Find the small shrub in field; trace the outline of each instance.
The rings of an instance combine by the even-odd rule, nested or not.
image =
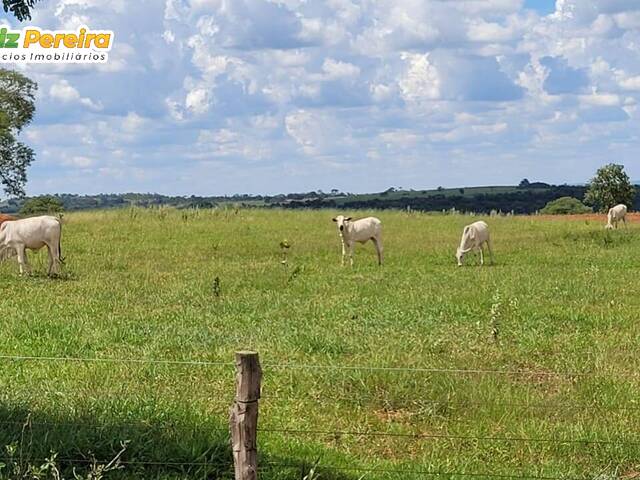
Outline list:
[[[550,215],[557,215],[578,214],[591,213],[592,209],[586,206],[578,199],[571,197],[561,197],[548,203],[540,212],[541,214]]]
[[[281,241],[279,245],[282,253],[282,258],[281,263],[284,265],[288,264],[287,263],[287,254],[288,250],[291,246],[287,239],[285,239]]]
[[[100,463],[94,459],[86,466],[75,466],[71,468],[73,477],[64,476],[57,454],[52,452],[50,456],[43,461],[37,462],[25,456],[24,447],[17,443],[5,446],[6,458],[0,465],[0,480],[102,480],[108,477],[109,472],[122,469],[121,457],[126,449],[126,444],[122,444],[121,450],[107,463]]]

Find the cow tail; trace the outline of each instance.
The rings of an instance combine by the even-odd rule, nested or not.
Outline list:
[[[60,226],[60,233],[58,243],[58,257],[61,264],[65,264],[65,260],[62,254],[61,246],[62,232],[62,223],[61,219],[57,219]]]

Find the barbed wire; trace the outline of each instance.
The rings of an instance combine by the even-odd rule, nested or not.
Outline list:
[[[541,371],[515,370],[479,369],[446,368],[426,367],[400,367],[333,365],[307,364],[265,364],[262,368],[281,369],[287,369],[328,370],[366,371],[398,373],[404,372],[411,373],[436,373],[470,375],[480,374],[483,375],[521,375],[544,376],[566,376],[570,377],[591,376],[598,374],[595,372],[563,372]],[[629,372],[628,374],[636,377],[640,375]]]
[[[494,442],[543,443],[557,444],[614,445],[640,446],[640,440],[608,440],[581,438],[546,438],[507,436],[492,436],[416,433],[388,432],[368,430],[364,431],[344,430],[292,429],[288,428],[260,427],[257,432],[297,435],[328,436],[383,437],[400,438],[418,440],[456,440]],[[174,427],[180,429],[179,425],[169,423],[165,424],[149,425],[132,423],[114,424],[106,424],[74,422],[33,421],[26,419],[22,421],[0,421],[0,425],[12,425],[24,427],[36,426],[55,427],[87,427],[99,429],[114,429],[130,427],[144,427],[148,429]],[[206,427],[208,431],[228,433],[228,427],[210,425]]]
[[[446,440],[464,440],[498,442],[546,443],[559,444],[582,444],[605,445],[619,445],[640,446],[640,441],[636,440],[617,440],[579,439],[537,438],[522,437],[458,435],[444,434],[402,433],[391,432],[369,431],[339,431],[304,429],[304,430],[280,428],[258,428],[258,432],[275,433],[281,433],[293,435],[311,435],[334,436],[361,436],[409,438],[418,440],[423,439]]]
[[[132,422],[116,423],[67,422],[45,421],[33,421],[27,419],[23,420],[4,420],[0,421],[0,425],[12,425],[24,427],[38,426],[53,427],[85,427],[99,429],[112,429],[127,428],[132,427],[149,429],[147,430],[173,428],[189,430],[189,427],[170,422],[164,423],[150,424],[143,421],[139,423]],[[228,433],[229,427],[220,427],[212,425],[208,425],[206,431],[216,431]]]
[[[266,465],[298,469],[309,468],[314,468],[317,470],[326,470],[347,471],[363,473],[381,473],[428,476],[445,477],[461,476],[462,477],[472,477],[493,478],[527,480],[586,480],[587,477],[547,476],[542,476],[526,474],[506,474],[482,472],[483,473],[471,472],[465,472],[434,470],[423,470],[401,469],[386,468],[348,467],[318,464],[314,466],[312,463],[306,464],[282,463],[274,462]]]
[[[235,363],[231,362],[195,360],[136,359],[130,358],[88,357],[75,357],[35,356],[10,355],[0,355],[0,360],[19,361],[57,362],[106,363],[120,363],[143,364],[178,365],[197,366],[235,367]]]
[[[615,376],[633,378],[640,378],[640,373],[636,372],[602,371],[573,372],[567,371],[521,370],[476,369],[425,367],[393,367],[379,366],[345,365],[302,364],[286,363],[282,364],[274,363],[266,363],[261,366],[265,369],[318,370],[332,370],[382,372],[432,373],[470,375],[500,375],[554,377],[574,377]],[[149,364],[234,367],[236,363],[230,362],[198,360],[181,360],[157,359],[93,357],[45,356],[13,355],[0,355],[0,360],[15,361],[31,361],[116,363]]]
[[[432,406],[450,408],[466,408],[470,406],[500,407],[503,408],[526,409],[578,410],[585,409],[596,409],[604,411],[633,411],[640,410],[640,405],[601,405],[586,403],[551,403],[547,404],[535,403],[513,403],[487,400],[483,401],[476,400],[462,401],[441,400],[433,399],[409,399],[404,404],[408,404],[422,406],[428,405]],[[316,396],[312,394],[302,395],[278,395],[262,395],[260,401],[269,403],[273,401],[290,400],[298,400],[303,401],[307,400],[316,402],[333,401],[343,401],[349,403],[358,403],[362,401],[376,401],[384,404],[387,400],[383,393],[379,396],[356,394],[349,396],[323,395]],[[396,399],[391,403],[398,403]]]
[[[233,462],[231,459],[227,462],[208,462],[204,461],[198,462],[161,461],[127,460],[120,460],[118,464],[127,465],[161,466],[190,466],[225,467],[233,468]],[[46,462],[53,459],[57,462],[66,463],[94,463],[99,464],[108,462],[111,460],[102,460],[91,458],[81,458],[59,457],[51,455],[53,456],[46,458],[47,457],[27,458],[21,461],[37,462]],[[4,456],[0,456],[0,459],[6,462],[12,460],[15,462],[19,459]]]

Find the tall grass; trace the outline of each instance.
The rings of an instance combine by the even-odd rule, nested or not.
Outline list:
[[[233,351],[252,348],[260,352],[265,373],[260,418],[261,479],[302,479],[312,469],[321,479],[358,478],[368,469],[365,478],[423,478],[399,470],[581,477],[629,475],[640,469],[640,419],[638,363],[638,265],[640,238],[637,227],[607,233],[599,223],[546,221],[530,217],[489,218],[497,265],[481,268],[471,255],[462,269],[455,266],[455,248],[468,217],[394,212],[374,212],[383,222],[386,264],[379,269],[372,244],[356,249],[355,268],[340,267],[340,244],[330,211],[198,210],[131,210],[66,214],[63,235],[65,274],[55,281],[45,277],[45,252],[30,257],[37,275],[20,279],[13,259],[0,265],[1,355],[211,361],[230,365],[196,365],[0,360],[0,442],[3,446],[18,440],[25,417],[32,419],[30,455],[36,459],[57,451],[63,467],[91,452],[99,459],[110,460],[128,439],[122,470],[111,472],[111,478],[233,478],[226,423],[233,394]],[[527,374],[289,368],[283,365],[318,365],[523,371]],[[288,244],[284,263],[282,241]],[[575,442],[593,439],[610,443]],[[365,432],[393,433],[372,436]]]

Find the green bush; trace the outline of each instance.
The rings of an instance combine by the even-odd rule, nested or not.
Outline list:
[[[27,216],[31,215],[54,214],[60,213],[64,211],[64,207],[61,200],[52,196],[42,196],[31,198],[25,201],[20,211],[21,215]]]
[[[573,197],[562,197],[555,200],[548,202],[544,208],[539,212],[543,214],[555,215],[576,214],[592,213],[592,209],[586,206],[579,200]]]

